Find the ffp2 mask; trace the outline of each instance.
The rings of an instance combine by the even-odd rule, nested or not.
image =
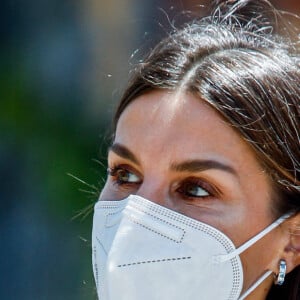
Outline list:
[[[242,246],[236,249],[230,238],[216,228],[178,213],[136,195],[132,195],[125,199],[118,201],[99,201],[95,206],[92,240],[93,248],[93,267],[99,299],[104,300],[156,300],[165,299],[180,300],[184,299],[191,300],[197,299],[210,300],[232,300],[243,299],[262,281],[271,274],[271,270],[267,272],[249,289],[240,297],[243,284],[243,270],[239,255],[258,240],[285,220],[286,216],[277,220]]]

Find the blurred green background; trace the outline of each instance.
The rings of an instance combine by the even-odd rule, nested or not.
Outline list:
[[[185,20],[179,11],[189,9],[200,15],[206,10],[198,4],[206,4],[210,1],[134,0],[80,0],[76,1],[66,0],[15,1],[3,1],[0,12],[1,64],[0,151],[0,238],[0,299],[96,299],[91,262],[91,235],[92,214],[85,214],[87,208],[91,208],[96,200],[106,175],[106,148],[110,138],[110,120],[116,103],[126,82],[131,65],[138,61],[170,27],[169,18],[179,24]],[[299,13],[299,1],[278,1],[277,6]]]

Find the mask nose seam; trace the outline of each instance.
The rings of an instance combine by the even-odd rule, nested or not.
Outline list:
[[[178,226],[160,218],[147,212],[143,211],[142,212],[146,215],[150,217],[152,219],[160,222],[163,223],[158,225],[160,226],[163,224],[167,225],[165,226],[170,226],[177,232],[175,232],[178,237],[179,238],[173,238],[162,232],[143,223],[136,219],[134,216],[135,212],[136,213],[140,211],[138,209],[130,213],[126,213],[127,217],[134,223],[152,232],[170,240],[176,243],[182,243],[183,240],[186,234],[186,231],[182,228]]]
[[[180,228],[183,232],[181,236],[180,240],[176,240],[163,234],[160,232],[156,231],[153,229],[135,220],[131,218],[132,221],[138,225],[143,227],[148,230],[159,235],[172,241],[177,243],[181,243],[183,240],[186,233],[183,229],[178,227],[179,230]],[[161,221],[164,221],[160,219],[158,219]],[[171,225],[173,224],[169,224],[168,223],[166,224]]]

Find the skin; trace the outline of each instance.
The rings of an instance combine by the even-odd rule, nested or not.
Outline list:
[[[262,168],[249,145],[219,115],[215,110],[202,100],[193,95],[180,92],[152,91],[135,99],[123,112],[118,122],[114,141],[108,155],[108,166],[111,170],[99,200],[120,200],[131,194],[137,194],[154,202],[195,219],[213,226],[226,234],[237,247],[264,229],[276,219],[271,212],[272,201],[270,180]],[[267,270],[277,272],[279,260],[287,255],[285,249],[290,241],[283,224],[272,231],[241,255],[244,272],[244,292]],[[272,275],[250,294],[247,299],[265,299],[273,280]]]

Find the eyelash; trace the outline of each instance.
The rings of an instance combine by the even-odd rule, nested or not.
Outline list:
[[[138,177],[140,176],[136,175],[135,174],[128,166],[118,165],[120,166],[114,166],[110,168],[107,169],[108,176],[112,177],[113,181],[113,183],[119,186],[128,185],[134,185],[140,183],[138,182],[130,182],[122,180],[119,176],[122,175],[119,173],[124,172],[134,174],[137,178]]]
[[[187,199],[199,198],[203,199],[213,197],[217,194],[214,188],[209,184],[199,178],[191,177],[180,182],[179,186],[176,190],[177,192]],[[188,192],[189,187],[190,188],[192,189],[196,187],[201,189],[209,195],[207,195],[195,196]]]
[[[182,196],[183,198],[188,199],[200,198],[202,199],[214,197],[218,195],[217,189],[206,182],[198,178],[194,177],[191,177],[186,179],[179,183],[177,189],[176,187],[176,192]],[[130,167],[125,165],[118,165],[107,169],[108,177],[109,175],[112,179],[113,184],[123,188],[130,188],[140,184],[143,180],[141,179],[135,182],[131,182],[120,179],[121,172],[124,172],[124,174],[132,174],[138,178],[141,176],[135,174],[137,172],[132,171]],[[192,189],[196,187],[203,190],[208,195],[195,196],[188,192],[188,189]]]

